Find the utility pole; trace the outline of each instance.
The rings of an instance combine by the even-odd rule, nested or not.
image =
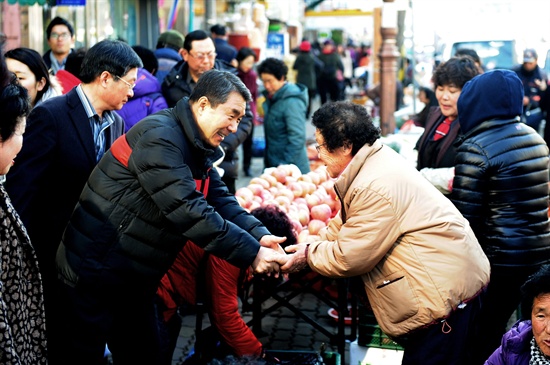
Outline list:
[[[380,126],[383,136],[394,133],[395,129],[395,120],[394,115],[396,103],[397,60],[399,56],[396,43],[397,29],[397,12],[396,5],[393,0],[383,0],[381,32],[382,38],[382,44],[380,54],[381,66],[381,81],[380,85],[381,89],[380,102]]]

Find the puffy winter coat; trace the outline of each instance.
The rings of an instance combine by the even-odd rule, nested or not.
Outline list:
[[[167,273],[162,279],[157,292],[167,309],[164,314],[166,321],[173,315],[177,315],[177,308],[185,303],[195,305],[198,294],[206,305],[211,322],[227,345],[231,347],[237,356],[254,355],[260,355],[262,345],[242,318],[239,310],[238,291],[247,275],[247,270],[241,269],[215,256],[206,254],[203,249],[189,241],[178,255],[175,262]]]
[[[297,165],[303,174],[310,172],[309,161],[307,156],[306,143],[306,112],[308,101],[308,95],[307,88],[301,84],[285,83],[271,98],[266,91],[263,92],[266,101],[263,103],[264,115],[264,131],[266,143],[264,161],[266,167],[276,167],[282,164],[293,164]]]
[[[476,297],[489,281],[490,265],[468,223],[452,203],[432,185],[412,166],[390,148],[377,141],[371,146],[365,145],[357,153],[335,183],[336,191],[342,202],[340,211],[321,234],[321,241],[309,245],[308,263],[311,268],[322,275],[332,277],[342,277],[361,276],[368,298],[381,329],[390,336],[399,337],[417,329],[437,322],[449,316],[460,304]]]
[[[494,70],[472,79],[464,86],[458,101],[459,119],[463,136],[457,151],[453,189],[451,197],[454,204],[469,221],[483,249],[490,261],[494,272],[505,272],[511,269],[531,269],[536,265],[550,263],[550,227],[548,219],[548,147],[537,131],[518,121],[522,110],[523,91],[520,80],[511,70]],[[494,88],[495,82],[503,87]]]
[[[168,48],[159,48],[154,51],[154,53],[158,61],[159,65],[158,69],[155,76],[161,85],[165,78],[171,70],[178,62],[182,60],[181,55],[176,50],[166,47]]]
[[[238,178],[238,148],[246,139],[252,130],[253,116],[250,106],[250,103],[246,103],[246,111],[238,127],[237,132],[229,135],[222,141],[221,146],[225,153],[225,157],[219,167],[223,169],[225,177]],[[178,62],[165,78],[161,86],[163,94],[169,106],[173,106],[182,98],[190,95],[192,91],[191,87],[186,82],[189,70],[187,63],[183,60]],[[213,69],[230,72],[237,75],[237,69],[222,61],[216,59]]]
[[[320,71],[322,67],[321,61],[317,60],[313,54],[309,52],[300,52],[297,57],[293,65],[293,69],[297,71],[296,79],[297,83],[302,84],[308,88],[308,90],[313,91],[317,90],[317,75]]]
[[[514,324],[510,330],[503,335],[501,346],[491,355],[485,363],[485,365],[528,365],[530,360],[530,342],[533,336],[531,321],[527,320],[528,321],[519,321]]]
[[[161,92],[161,86],[156,77],[143,68],[138,69],[137,79],[133,90],[134,96],[119,110],[116,112],[124,119],[125,125],[125,131],[127,131],[138,122],[147,116],[168,107],[166,101]]]
[[[269,233],[260,222],[241,207],[222,182],[212,163],[221,157],[221,150],[204,145],[186,97],[172,109],[167,109],[146,118],[117,140],[91,174],[64,234],[57,256],[59,276],[68,284],[74,286],[81,284],[102,289],[132,288],[136,293],[153,294],[162,278],[187,240],[191,240],[204,249],[227,260],[234,265],[244,268],[250,266],[259,251],[258,239]],[[209,189],[208,198],[204,198],[201,189]]]

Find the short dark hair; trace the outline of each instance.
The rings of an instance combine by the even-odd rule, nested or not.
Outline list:
[[[16,60],[26,65],[34,75],[37,82],[44,78],[46,82],[44,88],[36,93],[36,100],[40,100],[43,94],[47,92],[51,86],[50,74],[46,65],[41,55],[36,51],[32,49],[28,48],[21,47],[10,50],[5,53],[5,58],[8,58]]]
[[[434,87],[452,85],[461,89],[462,89],[465,83],[481,73],[481,71],[472,58],[468,57],[453,57],[448,60],[440,64],[434,71],[433,78]]]
[[[211,33],[217,35],[221,36],[225,36],[227,33],[227,31],[225,26],[220,24],[216,24],[210,28]]]
[[[295,232],[294,227],[287,214],[275,205],[266,205],[253,209],[250,213],[261,222],[262,222],[272,235],[283,237],[287,237],[287,240],[281,244],[282,248],[289,245],[293,245],[297,243],[297,238]]]
[[[59,25],[65,25],[68,29],[72,38],[74,35],[74,29],[72,25],[65,19],[58,16],[56,16],[49,24],[47,27],[46,31],[47,39],[49,39],[51,34],[52,30],[53,27]]]
[[[0,90],[4,87],[9,84],[14,76],[8,69],[2,52],[0,52]]]
[[[319,132],[323,136],[326,150],[333,151],[342,146],[352,146],[352,155],[355,155],[365,144],[372,145],[380,136],[381,130],[374,125],[371,117],[364,106],[345,101],[332,102],[325,103],[313,114],[311,123]]]
[[[81,47],[71,52],[70,52],[66,59],[65,66],[65,70],[70,73],[79,78],[80,78],[80,72],[83,61],[86,54],[89,49],[85,47]]]
[[[528,278],[521,288],[522,295],[521,308],[521,313],[522,319],[530,319],[532,308],[535,298],[545,294],[550,294],[550,265],[543,265],[533,274]]]
[[[141,59],[143,63],[143,68],[150,72],[153,75],[155,75],[157,70],[158,70],[159,66],[158,60],[153,51],[146,47],[138,45],[134,45],[132,48],[138,55]]]
[[[272,75],[278,80],[286,79],[288,71],[288,66],[282,61],[278,59],[274,58],[267,58],[262,62],[258,65],[257,70],[258,75],[261,75],[263,73]]]
[[[83,83],[91,83],[105,71],[110,73],[114,76],[122,77],[127,74],[130,69],[143,67],[143,63],[136,53],[127,43],[121,41],[105,39],[97,43],[88,50],[83,60],[80,72],[80,78]]]
[[[187,52],[191,51],[192,47],[192,42],[195,41],[203,40],[211,37],[203,30],[196,30],[186,34],[184,42],[183,47]]]
[[[31,105],[27,90],[19,84],[16,77],[12,74],[9,83],[0,91],[0,113],[2,114],[2,118],[0,118],[0,135],[1,141],[6,141],[13,136],[18,124],[22,122],[22,117],[27,117],[31,110]]]
[[[475,62],[481,64],[481,60],[478,54],[474,49],[468,48],[459,48],[455,53],[455,57],[467,56],[471,57],[474,61]]]
[[[211,69],[201,75],[194,89],[190,94],[189,99],[191,103],[197,102],[202,96],[206,96],[213,108],[226,102],[232,92],[237,92],[243,97],[246,102],[250,102],[252,99],[250,92],[248,89],[237,76],[230,72]]]
[[[253,56],[256,61],[257,59],[257,55],[253,49],[249,47],[242,47],[238,52],[236,58],[237,61],[240,62],[250,56]]]

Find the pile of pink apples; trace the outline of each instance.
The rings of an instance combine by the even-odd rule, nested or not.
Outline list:
[[[276,168],[266,168],[260,176],[251,179],[249,185],[238,189],[235,195],[240,205],[249,211],[261,206],[276,205],[288,215],[293,224],[298,235],[298,242],[306,242],[315,240],[320,230],[325,227],[330,219],[335,216],[340,209],[340,202],[333,187],[335,182],[329,178],[324,166],[320,167],[306,174],[302,174],[296,165],[290,164],[288,165],[281,165]]]

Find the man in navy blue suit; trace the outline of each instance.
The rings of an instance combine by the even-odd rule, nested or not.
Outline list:
[[[87,179],[104,153],[124,131],[124,121],[114,110],[119,110],[133,95],[133,89],[137,76],[137,69],[142,66],[142,61],[129,45],[120,41],[104,40],[90,48],[83,61],[80,74],[81,84],[62,96],[53,98],[33,109],[28,119],[23,147],[17,158],[17,162],[10,171],[5,184],[13,204],[23,221],[38,255],[44,290],[45,300],[49,358],[49,364],[55,364],[62,349],[56,341],[55,326],[47,325],[56,316],[57,300],[56,290],[57,280],[55,257],[62,235]]]

